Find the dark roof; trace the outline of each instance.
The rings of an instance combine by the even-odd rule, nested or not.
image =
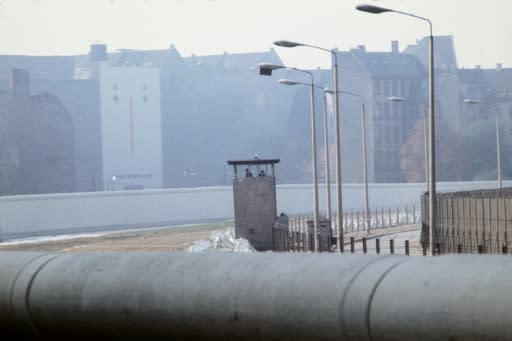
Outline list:
[[[484,82],[483,73],[481,69],[459,69],[458,72],[459,80],[464,83],[482,83]]]
[[[459,79],[462,83],[477,84],[481,84],[491,89],[494,89],[498,91],[512,91],[512,68],[504,68],[500,70],[492,69],[483,69],[478,68],[474,69],[462,69],[458,70]]]
[[[434,44],[435,48],[434,65],[435,69],[438,69],[446,71],[455,71],[457,68],[457,62],[453,40],[453,36],[448,35],[446,36],[434,36]],[[428,65],[429,37],[424,37],[414,45],[408,45],[404,51],[405,54],[411,54],[417,57],[423,65]]]
[[[120,66],[125,65],[148,66],[155,67],[161,67],[169,63],[182,63],[183,59],[175,47],[172,44],[169,49],[161,50],[137,50],[123,49],[118,52],[113,53],[109,53],[109,60],[111,60],[113,64]]]
[[[363,52],[352,50],[352,55],[371,72],[372,76],[382,78],[406,77],[411,78],[422,78],[426,75],[425,70],[417,58],[409,54],[386,52]]]
[[[197,56],[193,55],[187,58],[186,58],[193,67],[201,67],[213,69],[218,69],[242,71],[257,70],[258,64],[266,62],[267,63],[282,64],[281,60],[273,48],[264,52],[237,53],[230,54],[225,51],[223,54],[217,55]]]
[[[280,162],[280,159],[251,159],[249,160],[230,160],[226,162],[230,165],[253,165],[272,164],[276,164]]]
[[[490,87],[499,91],[512,91],[512,71],[511,67],[510,68],[498,70],[494,69],[488,69],[484,70],[484,76]]]

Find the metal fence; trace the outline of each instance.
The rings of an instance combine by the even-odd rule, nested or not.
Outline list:
[[[511,247],[512,227],[512,188],[505,189],[481,190],[447,193],[437,194],[436,199],[436,226],[433,235],[433,239],[436,253],[508,253]],[[424,208],[428,208],[428,194],[424,194],[422,200],[422,219],[423,223],[422,240],[426,240],[429,226],[428,215]]]
[[[298,216],[280,217],[273,226],[273,247],[274,251],[286,251],[305,252],[314,250],[314,245],[313,220],[312,215],[296,215]],[[413,205],[410,206],[373,210],[370,215],[370,230],[386,228],[395,226],[416,224],[420,222],[421,212]],[[317,232],[319,251],[326,252],[333,251],[336,244],[337,236],[336,232],[337,228],[335,217],[327,220],[324,215],[320,220],[320,225]],[[366,231],[365,217],[363,211],[352,211],[343,213],[343,229],[344,233]],[[354,239],[352,236],[351,245],[351,251],[356,252],[354,244],[358,242],[366,245],[366,237]],[[379,246],[379,239],[376,239],[375,253],[380,253]],[[372,249],[365,246],[360,248],[361,252],[366,253]],[[394,253],[394,246],[392,241],[389,248],[390,253]],[[404,255],[407,248],[404,244],[402,249]]]

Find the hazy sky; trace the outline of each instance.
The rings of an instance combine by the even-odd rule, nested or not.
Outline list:
[[[375,15],[359,12],[353,8],[359,3],[369,3],[414,13],[432,19],[435,35],[453,35],[459,67],[473,67],[477,64],[492,68],[500,61],[504,67],[512,67],[512,1],[506,0],[293,0],[0,0],[0,54],[63,55],[88,53],[90,43],[100,42],[107,44],[110,52],[120,48],[145,49],[163,49],[173,44],[183,56],[238,52],[261,51],[269,49],[274,40],[288,39],[330,48],[336,47],[345,50],[364,43],[368,50],[390,50],[390,40],[400,40],[400,50],[429,33],[425,22],[393,13]],[[276,48],[286,64],[299,67],[327,67],[330,62],[329,54],[305,48],[286,49]]]

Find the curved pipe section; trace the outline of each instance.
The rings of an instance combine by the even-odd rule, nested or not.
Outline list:
[[[166,253],[45,254],[16,252],[0,252],[0,333],[4,335],[34,337],[43,339],[109,337],[166,339],[255,340],[317,339],[362,340],[510,339],[512,335],[512,297],[509,293],[511,279],[512,258],[503,256],[472,256],[418,257],[318,254],[238,254],[222,253],[200,254]]]

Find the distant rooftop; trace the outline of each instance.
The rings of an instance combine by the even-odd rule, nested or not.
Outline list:
[[[425,70],[418,60],[413,56],[408,54],[387,52],[366,52],[352,51],[353,55],[374,75],[381,77],[391,77],[395,76],[417,78],[425,76]]]

